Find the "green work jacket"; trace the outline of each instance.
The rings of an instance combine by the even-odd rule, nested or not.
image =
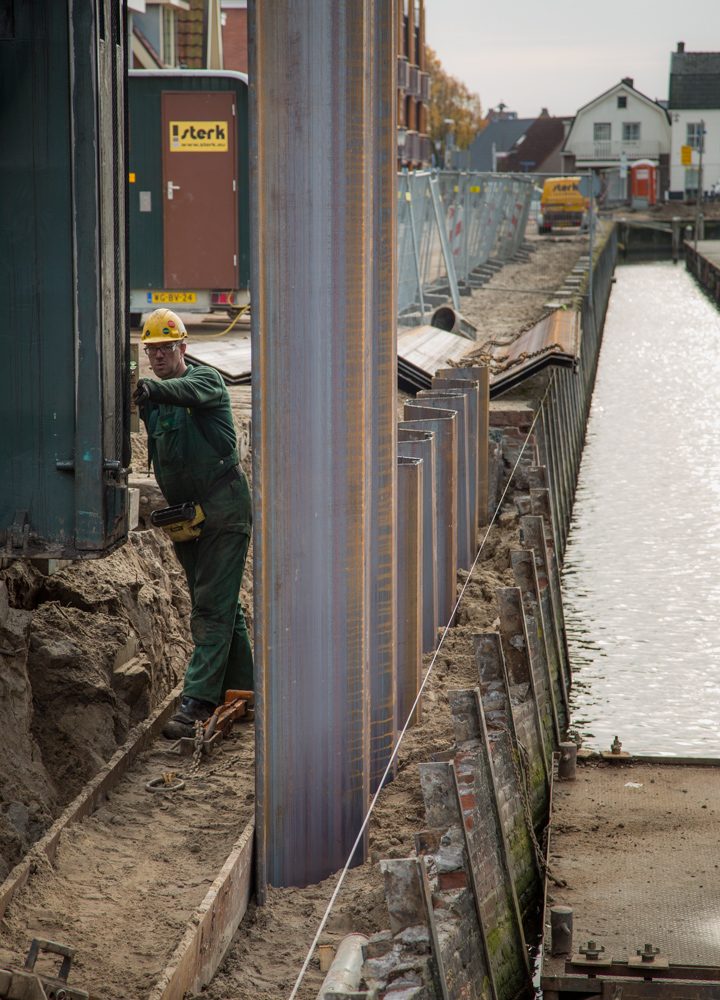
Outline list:
[[[239,462],[236,436],[228,391],[219,373],[209,366],[189,364],[186,371],[181,377],[163,380],[149,379],[150,399],[143,406],[141,412],[148,434],[148,452],[159,486],[170,505],[190,501],[201,503],[209,523],[220,521],[246,525],[249,532],[252,519],[249,490],[245,474],[214,491],[213,485]]]

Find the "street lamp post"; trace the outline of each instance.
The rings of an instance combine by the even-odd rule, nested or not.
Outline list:
[[[453,128],[455,124],[455,120],[451,118],[444,118],[444,125],[446,126],[444,160],[444,169],[450,169],[452,165],[452,153],[454,149],[454,139]]]
[[[703,189],[703,159],[705,132],[705,125],[704,120],[701,120],[699,128],[699,153],[698,174],[696,204],[696,214],[694,240],[694,250],[697,255],[698,238],[704,238],[704,230],[701,235],[700,229],[704,229],[704,217],[702,209]]]

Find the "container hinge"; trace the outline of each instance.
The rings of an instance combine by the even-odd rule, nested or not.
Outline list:
[[[10,537],[11,547],[17,549],[26,549],[29,538],[29,528],[28,511],[18,509],[15,513],[14,521],[10,528]]]
[[[233,256],[233,262],[234,266],[237,266],[237,256],[235,253]]]
[[[56,470],[64,472],[74,472],[75,470],[74,462],[73,458],[68,460],[60,460],[56,461]]]
[[[233,192],[236,192],[237,188],[236,185],[236,181],[234,178],[232,183],[233,185]]]
[[[232,114],[234,118],[236,114],[236,107],[234,103],[232,105]]]

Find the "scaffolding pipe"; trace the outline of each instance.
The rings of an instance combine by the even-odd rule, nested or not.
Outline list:
[[[255,652],[257,681],[257,807],[258,891],[262,902],[266,887],[317,883],[344,866],[363,822],[369,794],[368,569],[371,416],[370,356],[368,308],[373,135],[368,133],[368,47],[371,0],[274,0],[273,4],[251,0],[249,8],[251,149],[252,296]],[[361,841],[351,863],[363,862],[367,841]]]

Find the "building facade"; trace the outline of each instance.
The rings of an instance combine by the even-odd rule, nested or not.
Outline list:
[[[399,0],[397,5],[398,23],[398,93],[397,97],[398,167],[416,168],[429,165],[432,158],[432,147],[428,132],[428,106],[430,99],[430,75],[426,72],[425,11],[424,0]]]
[[[248,59],[247,0],[221,0],[222,16],[222,32],[225,69],[248,73]]]
[[[720,53],[686,52],[684,42],[679,42],[676,50],[671,56],[669,98],[668,103],[672,129],[672,140],[670,156],[670,183],[669,198],[673,200],[695,200],[700,182],[700,148],[703,143],[702,170],[702,188],[704,193],[717,193],[720,186]],[[683,162],[683,147],[690,147],[690,163]]]
[[[220,0],[128,0],[128,22],[129,64],[132,69],[164,69],[168,68],[207,69],[223,69]]]
[[[666,108],[659,102],[651,99],[635,89],[632,77],[625,79],[582,107],[577,111],[565,141],[562,153],[564,174],[591,171],[599,176],[601,183],[601,195],[607,203],[626,201],[628,166],[636,160],[648,160],[657,164],[661,197],[668,187],[671,140],[670,119]]]

